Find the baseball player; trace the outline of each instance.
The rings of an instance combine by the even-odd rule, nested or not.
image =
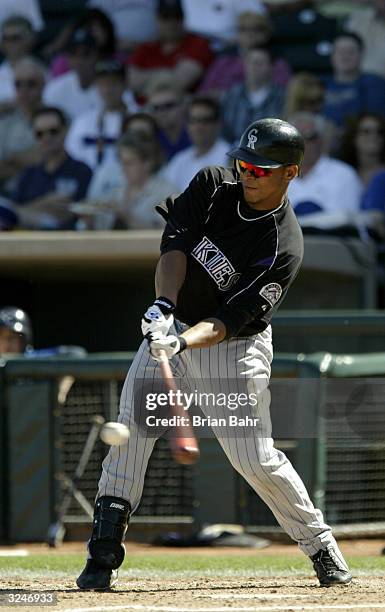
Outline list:
[[[18,354],[22,354],[30,347],[32,340],[32,331],[30,319],[26,313],[18,307],[12,306],[7,306],[0,309],[0,355],[9,353]]]
[[[284,454],[275,448],[271,435],[268,384],[273,353],[270,320],[297,274],[303,255],[303,237],[287,197],[288,184],[299,174],[304,151],[304,140],[295,127],[279,119],[264,119],[252,123],[243,134],[238,147],[228,154],[234,160],[233,169],[207,166],[196,175],[184,193],[168,199],[157,207],[167,220],[161,243],[161,255],[155,275],[156,299],[142,318],[143,341],[129,371],[122,393],[119,420],[130,428],[130,441],[125,447],[112,447],[103,463],[86,566],[76,582],[80,589],[104,590],[114,585],[125,554],[123,542],[129,517],[137,508],[141,498],[146,467],[155,442],[155,436],[146,435],[146,430],[139,426],[134,411],[139,396],[134,391],[134,380],[152,381],[158,375],[160,351],[166,353],[177,375],[208,393],[218,379],[225,386],[234,378],[242,389],[251,389],[258,382],[258,403],[248,411],[259,418],[251,434],[224,435],[224,428],[212,427],[214,433],[232,464],[271,509],[280,525],[311,559],[321,585],[345,584],[351,581],[351,575],[334,538],[320,511],[314,507],[300,478]],[[227,407],[216,407],[216,416],[224,415]]]

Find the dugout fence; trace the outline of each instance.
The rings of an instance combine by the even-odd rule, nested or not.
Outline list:
[[[284,450],[300,473],[317,505],[326,510],[326,518],[341,534],[385,534],[385,413],[383,406],[385,383],[385,353],[362,355],[333,355],[328,352],[310,355],[276,354],[272,382],[272,412],[273,430],[278,448]],[[107,420],[116,420],[120,391],[133,354],[95,354],[83,359],[12,359],[0,362],[1,440],[0,466],[2,473],[0,504],[2,539],[12,541],[43,540],[51,523],[55,520],[63,493],[63,475],[71,477],[81,454],[93,416],[100,414]],[[132,521],[133,528],[159,532],[172,528],[193,530],[203,523],[239,522],[252,532],[273,533],[279,530],[271,513],[232,468],[215,440],[201,439],[202,459],[196,467],[179,466],[172,461],[167,440],[161,439],[157,444],[148,468],[142,502]],[[108,449],[98,440],[78,486],[89,503],[93,505],[101,462]],[[65,517],[66,526],[78,526],[91,520],[74,500]]]

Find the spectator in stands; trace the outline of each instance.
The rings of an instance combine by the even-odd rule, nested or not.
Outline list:
[[[385,119],[381,116],[369,113],[364,113],[358,118],[351,122],[343,135],[340,155],[340,159],[354,167],[361,179],[365,188],[361,203],[361,208],[365,213],[362,220],[370,230],[374,230],[377,235],[384,237],[385,193]]]
[[[168,75],[182,91],[189,91],[196,87],[213,58],[207,41],[203,38],[186,32],[183,26],[183,15],[181,0],[158,0],[158,10],[157,14],[158,28],[158,37],[157,41],[140,44],[130,58],[130,82],[133,89],[138,96],[145,96],[147,87],[155,75],[161,71],[163,75]]]
[[[14,189],[14,183],[19,173],[27,167],[38,161],[39,156],[32,127],[32,116],[42,104],[42,93],[45,81],[45,68],[39,61],[32,58],[26,58],[19,61],[14,68],[14,73],[17,98],[15,108],[0,118],[0,189],[4,195],[9,195]]]
[[[324,155],[324,147],[325,121],[322,116],[310,113],[300,112],[290,117],[289,121],[299,129],[305,140],[305,154],[300,176],[293,180],[289,186],[288,194],[297,216],[302,227],[308,231],[345,232],[347,227],[355,225],[355,217],[359,211],[360,201],[362,193],[362,184],[355,170],[350,166],[339,160]]]
[[[188,107],[188,129],[192,145],[174,156],[164,169],[163,172],[167,179],[177,187],[180,192],[184,191],[192,179],[202,167],[213,165],[228,166],[227,152],[229,151],[229,144],[219,137],[221,127],[220,120],[220,104],[211,98],[200,95],[191,100]]]
[[[271,49],[267,47],[253,47],[246,52],[243,59],[244,63],[245,78],[244,82],[234,86],[224,95],[222,104],[223,132],[224,138],[231,143],[238,141],[243,132],[251,122],[264,117],[281,117],[283,110],[285,89],[273,82],[273,75],[274,59]]]
[[[338,126],[342,127],[348,118],[364,112],[377,112],[385,116],[385,80],[375,75],[363,73],[361,69],[363,46],[361,38],[354,33],[344,32],[337,36],[334,42],[331,60],[334,75],[325,79],[325,105],[323,113],[327,119],[331,120]]]
[[[266,15],[266,10],[264,4],[261,0],[182,0],[184,15],[184,26],[187,31],[196,33],[209,39],[214,49],[218,51],[233,45],[236,41],[237,37],[237,31],[238,19],[241,13],[248,11],[262,15]]]
[[[286,92],[286,99],[284,111],[284,117],[289,117],[298,112],[304,111],[317,114],[321,113],[324,105],[325,95],[325,87],[321,78],[309,72],[299,72],[290,79]],[[325,125],[326,133],[324,137],[325,152],[330,152],[335,136],[335,127],[332,122],[325,120]]]
[[[159,153],[153,138],[147,139],[140,135],[125,134],[119,142],[118,147],[120,161],[124,172],[125,184],[120,193],[115,192],[115,201],[109,203],[108,210],[115,212],[115,219],[110,221],[115,229],[134,229],[162,227],[164,223],[162,218],[155,210],[155,205],[177,190],[159,171]]]
[[[53,79],[69,71],[70,67],[68,56],[66,50],[70,38],[74,31],[78,29],[84,29],[90,32],[95,40],[98,51],[98,61],[114,59],[123,62],[125,59],[125,54],[117,52],[117,43],[115,35],[113,23],[105,13],[98,9],[90,9],[78,20],[74,23],[66,26],[55,40],[43,50],[45,54],[48,58],[55,57],[51,63],[51,72]]]
[[[223,53],[217,56],[207,71],[199,88],[200,92],[220,93],[227,90],[234,85],[244,80],[244,66],[242,58],[246,51],[251,48],[257,46],[263,46],[270,43],[272,35],[273,24],[267,15],[262,15],[255,12],[248,11],[240,14],[238,19],[237,38],[237,46],[229,49],[228,53]],[[274,60],[273,79],[274,83],[285,86],[289,80],[291,73],[290,65],[282,58]]]
[[[68,54],[71,70],[49,82],[46,87],[43,94],[44,102],[48,105],[57,107],[63,110],[71,119],[89,110],[98,109],[102,108],[102,101],[94,83],[95,71],[95,67],[98,57],[98,51],[94,37],[86,29],[78,29],[73,32],[68,43]]]
[[[346,29],[359,35],[363,41],[364,45],[364,51],[362,61],[362,68],[364,72],[378,75],[385,78],[385,0],[374,0],[365,12],[359,11],[352,13],[346,25]]]
[[[166,159],[167,160],[171,159],[176,153],[190,146],[191,142],[186,127],[186,110],[184,97],[178,87],[173,83],[172,79],[160,77],[161,78],[155,79],[148,90],[148,99],[147,110],[154,118],[158,126],[158,137]]]
[[[0,65],[0,107],[6,104],[10,105],[16,100],[16,92],[14,84],[14,66],[23,58],[29,56],[35,43],[35,35],[31,23],[24,17],[16,15],[7,18],[2,24],[1,29],[1,41],[0,45],[4,58]]]
[[[82,162],[73,159],[65,152],[64,143],[66,135],[67,121],[65,114],[58,108],[52,107],[43,107],[34,114],[33,121],[33,127],[39,146],[42,162],[26,169],[18,181],[13,200],[18,206],[18,212],[20,219],[20,226],[24,228],[48,230],[69,229],[74,226],[75,218],[68,204],[84,199],[91,177],[91,170]]]
[[[87,199],[94,202],[104,202],[113,201],[116,197],[116,193],[121,193],[126,183],[121,163],[119,158],[107,158],[102,164],[95,169],[87,194]],[[143,112],[139,112],[126,116],[122,128],[122,135],[129,135],[135,138],[142,138],[148,141],[152,140],[154,144],[154,152],[158,152],[159,156],[159,168],[163,163],[163,153],[159,145],[157,124],[152,116]]]
[[[107,13],[114,25],[115,30],[119,43],[121,49],[131,50],[140,43],[147,42],[156,38],[157,32],[156,12],[157,4],[157,0],[117,0],[88,0],[88,6],[100,9]]]
[[[113,60],[96,63],[95,72],[95,85],[103,102],[103,108],[99,110],[91,110],[74,119],[70,127],[66,141],[66,149],[73,158],[83,161],[94,170],[102,161],[115,155],[116,149],[116,143],[122,131],[122,125],[126,114],[137,110],[137,106],[132,94],[128,105],[126,102],[129,92],[125,92],[125,70],[123,65]]]
[[[6,19],[15,15],[22,16],[30,22],[34,31],[41,31],[44,27],[44,23],[41,12],[39,0],[1,0],[0,5],[0,28]]]

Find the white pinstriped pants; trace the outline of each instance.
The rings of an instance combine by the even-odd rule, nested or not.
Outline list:
[[[210,348],[187,350],[173,360],[174,373],[186,381],[192,380],[194,385],[201,383],[200,392],[210,392],[210,380],[223,380],[223,386],[229,378],[246,381],[247,389],[254,379],[258,379],[258,389],[264,389],[261,395],[262,400],[250,412],[250,416],[259,418],[259,426],[246,436],[223,436],[223,429],[212,429],[232,465],[246,480],[269,507],[282,527],[307,555],[312,555],[331,544],[339,551],[329,526],[324,521],[321,511],[314,508],[303,483],[284,453],[276,449],[271,435],[269,378],[273,351],[271,337],[270,325],[264,332],[250,338],[235,338]],[[106,495],[120,497],[129,501],[134,512],[141,498],[147,465],[155,443],[155,437],[145,437],[134,418],[134,380],[160,378],[159,368],[149,354],[147,341],[143,341],[129,370],[121,395],[119,420],[130,428],[130,438],[127,445],[111,448],[103,463],[98,496]],[[215,416],[220,416],[219,411],[228,409],[217,407]],[[201,409],[204,414],[206,409],[201,405]]]

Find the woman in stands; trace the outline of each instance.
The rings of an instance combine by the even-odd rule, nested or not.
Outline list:
[[[385,232],[385,120],[382,116],[372,113],[364,113],[349,123],[343,136],[339,158],[355,168],[365,187],[361,207],[365,214],[369,228],[369,232],[375,237],[384,238]]]

